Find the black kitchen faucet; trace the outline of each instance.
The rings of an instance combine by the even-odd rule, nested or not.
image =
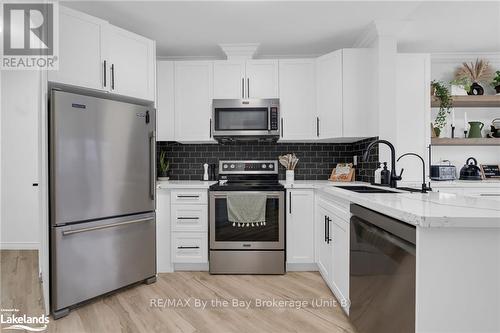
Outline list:
[[[381,139],[373,141],[369,144],[363,156],[363,161],[367,161],[370,151],[373,146],[378,143],[382,143],[385,144],[390,148],[391,152],[391,160],[390,183],[390,187],[392,188],[396,188],[397,186],[397,181],[402,179],[402,174],[404,170],[405,169],[402,169],[400,175],[396,175],[396,156],[395,149],[393,145],[393,144],[386,140],[382,140]]]

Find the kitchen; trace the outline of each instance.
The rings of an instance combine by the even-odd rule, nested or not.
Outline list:
[[[2,70],[2,203],[1,207],[2,309],[19,309],[17,315],[50,315],[47,330],[96,332],[125,329],[136,331],[285,331],[412,332],[500,332],[499,312],[500,212],[498,208],[500,152],[494,119],[500,117],[500,102],[491,83],[500,67],[499,2],[396,2],[60,2],[56,7],[58,69],[36,71]],[[479,81],[484,95],[468,95],[456,87],[455,74],[465,63],[480,66],[491,75]],[[479,28],[465,20],[473,13],[489,16]],[[266,23],[259,30],[253,16]],[[446,112],[444,123],[437,118],[440,111]],[[449,108],[445,103],[448,94],[454,100]]]

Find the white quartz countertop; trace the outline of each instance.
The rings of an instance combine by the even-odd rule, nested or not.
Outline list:
[[[403,191],[396,193],[360,193],[339,188],[334,186],[344,186],[361,185],[370,186],[370,184],[362,182],[333,182],[326,180],[297,180],[292,183],[280,182],[288,189],[313,189],[321,193],[338,197],[344,200],[357,204],[416,226],[425,227],[460,227],[483,228],[500,228],[500,206],[497,201],[484,197],[475,197],[439,192],[432,192],[424,194],[417,192],[411,193]],[[210,181],[159,181],[156,186],[161,189],[183,189],[187,188],[198,189],[206,189],[216,182]]]
[[[444,187],[451,188],[496,188],[500,189],[500,179],[489,179],[485,180],[476,181],[466,180],[442,181],[432,181],[431,184],[432,187],[441,188],[446,188]]]
[[[208,189],[208,187],[217,182],[213,181],[199,181],[195,180],[191,181],[187,180],[185,181],[169,180],[167,181],[158,181],[157,184],[157,188],[162,189]]]
[[[500,206],[497,201],[482,197],[472,197],[448,193],[434,192],[424,194],[417,192],[410,193],[405,191],[398,191],[401,193],[359,193],[335,187],[340,186],[362,185],[370,186],[370,184],[362,182],[352,182],[346,183],[326,181],[309,181],[305,180],[292,183],[281,182],[289,189],[315,189],[325,194],[336,196],[342,199],[365,207],[414,225],[424,227],[470,227],[474,228],[485,227],[500,228]]]

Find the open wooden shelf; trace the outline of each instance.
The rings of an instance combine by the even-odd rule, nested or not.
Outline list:
[[[468,95],[466,96],[452,96],[453,100],[453,106],[456,107],[500,107],[500,95]],[[431,101],[431,107],[439,107],[439,102],[436,97],[432,96]]]
[[[431,144],[437,146],[494,146],[500,146],[500,138],[431,138]]]

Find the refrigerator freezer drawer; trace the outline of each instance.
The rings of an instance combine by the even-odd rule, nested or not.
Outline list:
[[[147,213],[98,221],[51,228],[52,237],[51,288],[51,305],[52,313],[89,299],[156,275],[156,264],[155,213]]]

